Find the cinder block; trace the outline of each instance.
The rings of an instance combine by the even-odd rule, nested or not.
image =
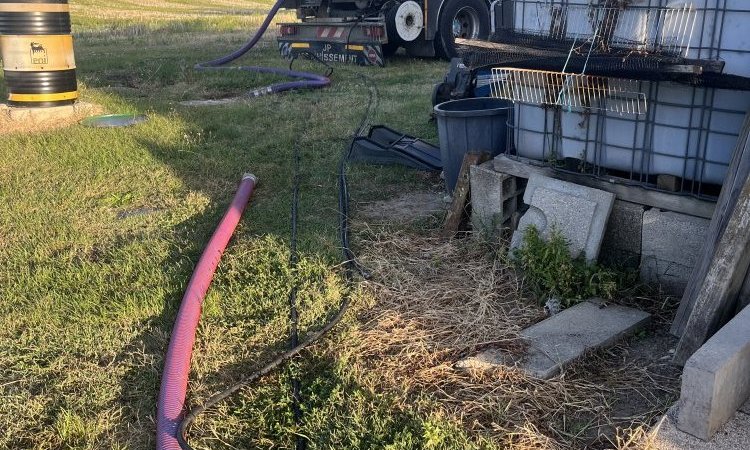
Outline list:
[[[609,219],[603,239],[599,258],[600,262],[612,266],[621,267],[638,268],[640,264],[641,254],[643,219],[645,206],[620,200],[615,200],[612,212]]]
[[[598,256],[607,222],[613,206],[615,196],[611,193],[551,178],[536,174],[532,174],[525,190],[523,200],[530,207],[520,221],[518,229],[513,235],[511,249],[521,246],[526,228],[533,225],[538,229],[543,237],[548,238],[556,228],[568,241],[571,253],[574,257],[583,253],[588,261],[596,261]]]
[[[677,422],[677,427],[681,430],[704,440],[710,439],[719,428],[734,416],[735,412],[745,403],[750,395],[750,308],[745,308],[741,312],[710,339],[687,361],[683,373],[681,394]]]
[[[489,161],[480,165],[470,167],[472,226],[475,231],[491,234],[495,234],[501,231],[503,225],[517,209],[517,190],[516,177],[494,171],[493,162]]]
[[[654,284],[659,284],[665,292],[676,295],[681,295],[684,291],[693,268],[700,257],[710,221],[705,219],[672,212],[667,212],[656,209],[652,209],[645,212],[643,216],[642,238],[641,281]]]

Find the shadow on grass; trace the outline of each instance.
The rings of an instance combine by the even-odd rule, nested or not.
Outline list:
[[[77,280],[78,267],[58,267],[54,254],[42,262],[44,269],[69,271],[70,292],[84,292],[92,305],[82,305],[80,314],[91,314],[93,324],[112,320],[111,329],[136,330],[132,339],[100,343],[113,362],[92,371],[109,371],[101,388],[118,396],[110,405],[83,409],[63,397],[70,396],[85,404],[96,395],[81,376],[80,386],[70,384],[44,395],[49,407],[38,421],[48,432],[56,418],[68,409],[88,422],[75,440],[55,436],[27,442],[29,447],[44,446],[43,439],[61,440],[73,447],[153,447],[155,408],[163,359],[177,309],[196,261],[232,197],[244,171],[253,171],[261,181],[222,263],[205,305],[203,322],[191,380],[199,381],[189,401],[196,401],[258,365],[286,342],[288,275],[275,276],[286,265],[288,244],[292,146],[299,136],[304,136],[300,231],[300,250],[313,271],[308,283],[318,287],[338,262],[336,167],[339,156],[359,118],[367,90],[356,77],[336,72],[336,87],[320,92],[299,92],[264,98],[233,107],[189,110],[174,107],[183,97],[209,95],[218,92],[243,92],[267,81],[262,79],[195,74],[193,64],[234,49],[246,33],[213,40],[187,33],[174,33],[181,27],[169,26],[143,34],[77,42],[79,73],[85,99],[104,104],[112,112],[145,112],[152,116],[151,123],[127,130],[74,130],[38,140],[49,160],[65,159],[62,169],[90,170],[103,178],[126,175],[115,188],[93,186],[106,192],[87,191],[88,185],[65,186],[70,191],[92,197],[71,204],[96,209],[96,196],[131,188],[149,170],[166,170],[155,180],[177,180],[179,186],[154,189],[146,182],[140,189],[147,207],[150,195],[164,195],[167,209],[174,207],[186,218],[154,225],[145,221],[94,224],[106,229],[102,236],[73,234],[72,248],[84,247],[90,240],[107,239],[93,254],[88,268],[98,280]],[[304,432],[313,431],[338,447],[376,446],[378,440],[397,442],[396,433],[419,435],[415,419],[390,412],[386,403],[345,377],[336,360],[317,357],[317,350],[294,364],[305,378],[307,418]],[[374,76],[381,79],[398,72],[403,85],[391,94],[387,120],[426,130],[429,96],[411,86],[409,77],[424,77],[425,63],[402,58]],[[283,369],[258,386],[266,409],[245,411],[237,420],[262,418],[263,446],[276,437],[286,440],[292,427],[288,414],[288,369]],[[373,198],[422,182],[402,170],[358,169],[359,191]],[[338,298],[323,298],[310,309],[308,322],[318,327],[325,312],[336,308]],[[255,63],[284,67],[273,43],[249,57]],[[243,426],[230,416],[226,435],[242,437]],[[206,199],[197,211],[182,208],[192,194]],[[72,353],[59,363],[63,372],[85,358]],[[58,328],[78,340],[75,319]],[[259,255],[268,257],[258,272],[247,269]],[[131,308],[148,310],[135,318],[116,316]],[[47,294],[52,298],[63,298],[70,293],[62,289]],[[49,384],[64,383],[64,376],[45,377]],[[357,424],[347,424],[349,413],[359,416]],[[126,173],[120,164],[126,164],[139,174]],[[258,253],[267,243],[272,254]],[[97,171],[87,166],[100,163],[105,167]],[[90,215],[107,221],[106,214]],[[96,149],[96,154],[87,155],[85,149]],[[142,237],[147,244],[132,245]],[[150,272],[140,280],[138,271]],[[118,313],[106,312],[114,305]]]

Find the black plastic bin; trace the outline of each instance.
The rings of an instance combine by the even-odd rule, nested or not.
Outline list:
[[[512,110],[512,103],[508,101],[494,98],[471,98],[445,102],[435,106],[434,111],[437,117],[441,154],[446,187],[451,194],[455,187],[465,153],[477,153],[486,152],[494,156],[504,152],[506,144],[507,122],[508,115]]]

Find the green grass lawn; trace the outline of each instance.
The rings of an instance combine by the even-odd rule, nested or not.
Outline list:
[[[535,380],[511,370],[474,374],[454,368],[455,361],[485,346],[499,343],[517,351],[517,330],[541,317],[541,307],[524,301],[522,284],[502,257],[496,259],[481,240],[435,237],[435,220],[420,222],[406,231],[358,222],[353,244],[385,276],[349,287],[341,276],[336,187],[338,160],[360,120],[370,94],[361,74],[377,83],[380,103],[373,121],[437,142],[435,125],[429,121],[431,88],[446,72],[447,62],[395,56],[385,68],[335,69],[329,89],[293,92],[220,107],[187,108],[180,101],[235,96],[279,79],[262,74],[195,72],[193,65],[237,49],[251,34],[272,2],[231,0],[71,0],[81,100],[101,106],[108,113],[147,113],[149,122],[127,129],[91,129],[80,125],[34,133],[0,134],[0,449],[153,449],[155,412],[162,365],[175,315],[194,265],[245,172],[255,173],[261,181],[226,253],[205,302],[191,366],[188,405],[194,405],[261,366],[286,347],[288,338],[288,291],[295,280],[300,286],[301,333],[320,328],[350,290],[355,305],[335,331],[288,365],[242,391],[198,420],[189,435],[197,449],[294,448],[295,433],[307,437],[309,449],[484,449],[577,448],[594,441],[597,448],[632,448],[630,439],[671,404],[680,378],[669,371],[656,375],[631,356],[627,343],[598,353],[550,381]],[[351,166],[350,189],[354,202],[370,202],[413,189],[436,188],[436,177],[397,167]],[[295,274],[288,269],[293,147],[301,149],[300,264]],[[237,64],[286,67],[271,36]],[[291,412],[290,378],[302,379],[304,421],[296,425]],[[294,68],[325,72],[316,62],[297,61]],[[652,312],[665,317],[663,303],[645,301]]]
[[[263,75],[195,73],[193,64],[234,50],[248,37],[270,1],[210,0],[139,1],[71,0],[82,100],[102,105],[107,112],[148,113],[149,122],[127,129],[88,129],[79,125],[42,133],[1,135],[0,140],[0,448],[146,449],[153,446],[155,407],[162,363],[175,313],[196,260],[246,170],[259,175],[259,186],[221,264],[205,305],[193,359],[189,401],[197,402],[268,360],[287,340],[287,294],[293,275],[287,269],[292,147],[299,139],[302,151],[300,238],[301,324],[303,331],[319,327],[337,304],[344,288],[337,269],[336,163],[357,123],[367,97],[367,87],[351,72],[335,71],[330,89],[267,97],[228,107],[189,109],[177,105],[182,100],[234,95],[276,80]],[[350,315],[336,337],[315,347],[289,369],[280,370],[212,412],[191,431],[195,448],[292,448],[294,431],[310,437],[310,448],[457,448],[466,437],[449,421],[413,410],[395,410],[387,395],[362,387],[348,365],[331,350],[356,320]],[[435,141],[436,130],[428,121],[431,85],[445,73],[446,62],[396,57],[387,68],[353,68],[374,78],[380,87],[380,107],[375,121]],[[351,176],[353,197],[373,200],[424,182],[405,169],[357,167]],[[305,423],[296,429],[289,408],[290,369],[303,377]],[[270,41],[241,62],[283,67],[274,42]],[[316,64],[299,62],[296,67],[322,71]]]

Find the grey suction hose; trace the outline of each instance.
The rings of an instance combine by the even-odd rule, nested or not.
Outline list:
[[[290,70],[286,69],[255,66],[243,66],[221,67],[242,57],[258,43],[285,0],[278,0],[273,6],[259,28],[250,40],[237,50],[229,54],[213,60],[196,64],[194,68],[199,71],[212,70],[237,70],[258,73],[274,74],[291,78],[295,80],[272,84],[265,87],[253,90],[248,94],[254,97],[296,89],[311,89],[324,87],[330,85],[330,79],[326,76],[313,73]]]

